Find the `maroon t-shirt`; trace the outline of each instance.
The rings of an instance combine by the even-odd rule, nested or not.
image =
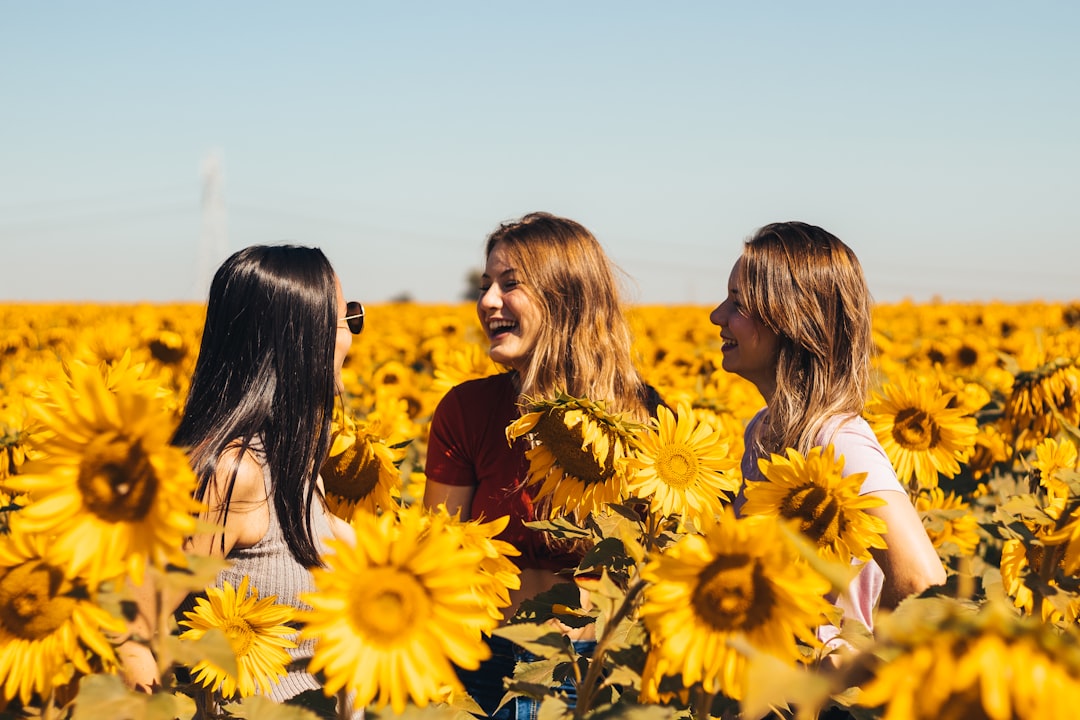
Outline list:
[[[473,486],[475,490],[470,510],[470,518],[488,521],[507,515],[511,518],[507,527],[497,538],[511,544],[521,552],[521,557],[513,559],[519,567],[558,570],[576,567],[581,558],[555,553],[545,544],[543,533],[524,527],[523,522],[535,520],[534,497],[538,486],[527,486],[529,462],[524,456],[529,444],[525,438],[518,438],[511,447],[506,438],[506,427],[520,417],[516,403],[518,395],[513,382],[514,373],[504,373],[484,378],[465,382],[451,389],[439,403],[432,418],[427,452],[426,475],[428,480],[456,486]]]

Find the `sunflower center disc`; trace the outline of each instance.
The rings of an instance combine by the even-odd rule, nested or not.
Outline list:
[[[89,444],[79,466],[78,485],[88,509],[106,522],[129,522],[143,520],[151,508],[158,484],[153,466],[138,440],[132,441],[116,433],[104,433],[94,438]]]
[[[767,620],[772,606],[772,594],[767,581],[763,576],[757,562],[745,554],[720,555],[700,573],[698,585],[693,594],[692,603],[697,615],[719,632],[727,632],[752,628]]]
[[[894,437],[898,444],[907,449],[919,451],[927,450],[937,444],[939,432],[937,425],[924,410],[916,408],[905,408],[896,415],[893,432]]]
[[[328,459],[321,470],[326,491],[350,501],[358,501],[367,497],[377,485],[379,478],[379,464],[368,442],[358,437],[355,444],[340,454]]]
[[[249,622],[242,618],[236,617],[231,617],[224,622],[222,629],[229,641],[235,655],[239,658],[247,655],[254,642],[255,637],[255,633]]]
[[[17,637],[33,641],[44,638],[59,628],[70,619],[77,602],[76,598],[58,594],[62,589],[63,579],[59,570],[33,560],[13,568],[0,578],[0,622],[6,631]]]
[[[680,446],[662,448],[660,455],[656,463],[657,472],[666,484],[677,489],[682,489],[688,487],[697,475],[698,465],[696,458],[688,448]]]
[[[816,485],[810,485],[798,489],[785,498],[780,510],[781,514],[787,518],[800,520],[800,531],[820,545],[828,545],[837,540],[841,531],[841,515],[839,503],[826,489]]]
[[[426,617],[430,602],[423,587],[412,575],[387,568],[384,572],[376,574],[360,597],[352,604],[354,625],[366,636],[383,645],[401,644]]]
[[[560,408],[553,408],[538,421],[534,431],[555,458],[565,473],[585,483],[601,483],[611,476],[613,469],[612,452],[610,448],[604,463],[600,464],[591,449],[591,444],[585,446],[584,427],[584,419],[573,427],[567,427],[564,418],[566,411]]]

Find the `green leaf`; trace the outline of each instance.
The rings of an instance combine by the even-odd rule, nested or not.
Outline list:
[[[230,566],[232,562],[218,557],[203,556],[191,554],[187,554],[187,568],[181,568],[172,566],[162,575],[161,588],[168,598],[170,591],[177,597],[183,597],[191,593],[203,592],[208,587],[214,584],[220,571]]]
[[[531,685],[547,687],[551,685],[555,669],[559,665],[566,662],[565,657],[554,657],[532,662],[521,662],[517,663],[511,682],[511,687],[520,683]]]
[[[255,695],[228,706],[229,712],[236,717],[251,720],[320,720],[320,716],[313,712],[297,705],[279,703],[259,695]]]
[[[146,717],[148,702],[152,696],[144,693],[135,693],[127,689],[119,676],[97,674],[84,677],[79,681],[79,691],[75,699],[72,720],[101,720],[101,718],[118,717],[142,719]]]
[[[825,676],[808,670],[803,666],[795,666],[766,653],[758,651],[740,638],[729,640],[729,644],[748,658],[746,692],[741,704],[743,716],[750,718],[764,717],[770,710],[797,706],[802,713],[818,709],[827,703],[832,690],[831,684]],[[806,717],[817,717],[811,711]]]
[[[573,713],[569,708],[565,701],[557,697],[549,696],[543,699],[540,704],[537,715],[537,720],[560,720],[573,717]]]
[[[159,693],[151,696],[147,706],[146,720],[174,720],[178,718],[196,718],[197,708],[193,699],[180,693],[171,694],[165,693]]]
[[[84,676],[79,683],[79,691],[74,702],[74,710],[70,720],[100,720],[104,718],[122,718],[126,720],[169,720],[194,718],[196,711],[195,703],[185,695],[162,693],[150,694],[128,690],[119,676],[102,674]]]
[[[544,622],[555,617],[553,605],[564,605],[571,608],[581,608],[581,592],[576,584],[569,582],[561,582],[554,585],[550,589],[522,602],[514,620],[520,618],[525,621]]]
[[[164,638],[168,652],[179,663],[192,668],[199,662],[204,660],[214,665],[234,677],[238,676],[236,658],[228,639],[224,632],[217,628],[210,628],[202,638],[196,640],[184,639],[171,635]]]
[[[800,554],[809,566],[829,581],[834,592],[842,594],[848,592],[851,581],[862,567],[854,565],[841,563],[823,558],[818,554],[817,549],[803,534],[785,522],[779,524],[781,531],[795,546]]]
[[[579,571],[594,571],[602,568],[623,578],[628,576],[628,569],[635,566],[635,561],[627,553],[623,541],[613,537],[603,539],[587,552],[578,567]]]
[[[659,705],[637,705],[617,704],[593,713],[589,715],[591,720],[670,720],[676,717],[680,711],[676,708]]]
[[[592,536],[590,532],[574,523],[571,519],[564,517],[558,517],[551,520],[543,520],[524,522],[524,526],[540,531],[547,532],[557,538],[565,539],[582,538],[588,538]]]
[[[550,625],[529,623],[514,623],[494,629],[493,634],[513,642],[528,651],[536,655],[549,658],[554,657],[558,654],[563,657],[570,657],[570,642],[567,637]]]

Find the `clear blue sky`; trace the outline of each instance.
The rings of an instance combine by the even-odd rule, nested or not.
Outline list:
[[[538,208],[573,217],[592,229],[629,277],[629,300],[651,303],[719,301],[741,240],[767,221],[798,219],[823,225],[857,250],[877,300],[1080,299],[1080,3],[954,2],[381,2],[39,2],[0,0],[0,300],[201,300],[202,164],[219,153],[228,248],[285,241],[321,246],[333,260],[349,296],[377,303],[404,292],[421,301],[457,300],[469,269],[480,265],[483,239],[499,222]]]

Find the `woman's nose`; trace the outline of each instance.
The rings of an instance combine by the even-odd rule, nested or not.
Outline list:
[[[478,302],[479,306],[485,308],[498,308],[501,304],[501,298],[495,284],[492,284],[489,288],[481,291]]]
[[[722,325],[722,313],[723,303],[714,308],[709,317],[711,323],[718,326]]]

